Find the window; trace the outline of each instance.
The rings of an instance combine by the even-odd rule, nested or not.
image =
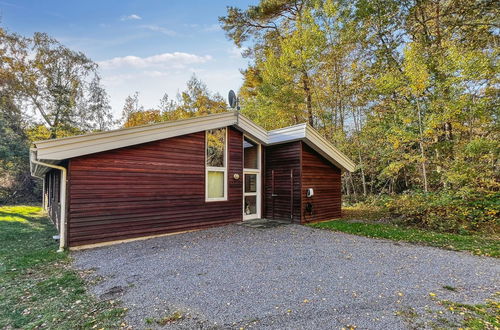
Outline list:
[[[226,128],[210,130],[206,131],[206,200],[208,201],[227,200],[227,141],[227,133]]]
[[[248,138],[244,137],[243,147],[244,149],[244,168],[247,169],[259,169],[259,145],[248,139]]]
[[[244,136],[243,142],[244,170],[243,210],[243,220],[259,218],[261,213],[260,206],[261,186],[261,172],[260,168],[261,156],[261,145]]]

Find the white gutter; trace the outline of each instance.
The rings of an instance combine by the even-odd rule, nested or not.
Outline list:
[[[60,223],[59,230],[60,228],[59,237],[59,248],[56,252],[63,252],[66,246],[66,228],[67,224],[66,217],[66,192],[67,170],[65,167],[42,162],[34,159],[33,156],[36,152],[34,150],[30,150],[30,163],[61,170],[60,196]]]

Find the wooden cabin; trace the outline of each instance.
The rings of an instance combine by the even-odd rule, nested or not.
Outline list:
[[[59,229],[61,249],[104,242],[130,239],[205,228],[259,218],[283,220],[301,224],[341,217],[341,171],[354,171],[355,164],[306,123],[270,131],[266,131],[238,112],[227,112],[201,117],[64,138],[35,142],[31,152],[31,173],[43,180],[43,206]]]

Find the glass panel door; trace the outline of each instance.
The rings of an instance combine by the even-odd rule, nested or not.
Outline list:
[[[243,182],[244,186],[243,193],[243,220],[255,219],[261,217],[261,213],[260,209],[261,199],[261,172],[260,168],[261,154],[261,146],[245,136],[243,140],[244,158]]]
[[[257,191],[257,174],[248,173],[250,174],[245,174],[245,193],[256,193]]]
[[[260,173],[256,172],[250,172],[250,173],[245,170],[244,173],[244,180],[243,203],[243,219],[246,220],[258,218],[260,217]]]
[[[244,203],[244,215],[246,218],[253,217],[251,216],[256,217],[257,215],[257,202],[256,197],[258,196],[245,196]]]

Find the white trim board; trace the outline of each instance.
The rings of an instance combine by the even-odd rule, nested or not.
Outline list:
[[[351,172],[355,171],[355,164],[345,155],[336,148],[309,125],[305,123],[270,131],[265,130],[243,115],[234,111],[229,111],[222,113],[161,123],[120,129],[109,131],[35,142],[33,150],[38,160],[50,163],[58,163],[63,160],[81,156],[149,142],[217,128],[232,126],[237,128],[257,142],[265,146],[302,140],[330,161],[343,170]],[[35,176],[42,176],[48,169],[31,163],[31,173]]]

